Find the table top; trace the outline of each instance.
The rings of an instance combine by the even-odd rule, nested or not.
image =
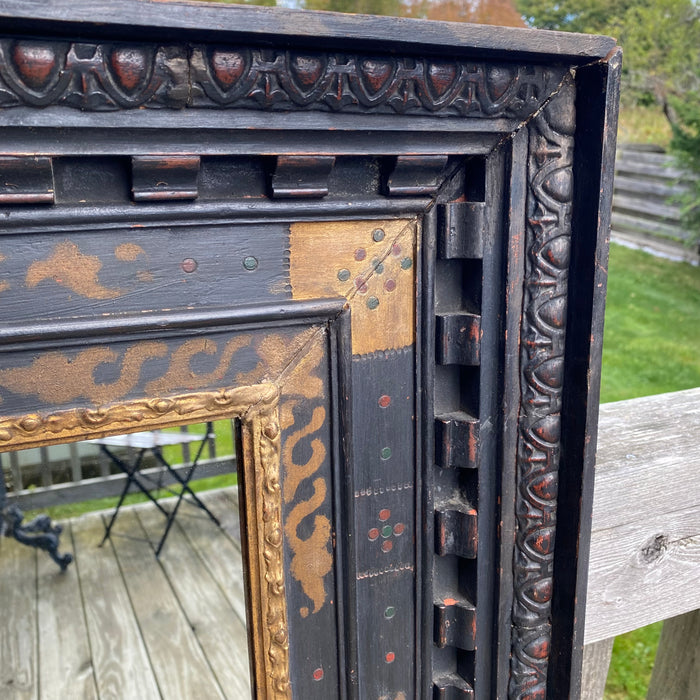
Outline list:
[[[206,434],[201,434],[178,432],[147,431],[91,439],[84,442],[100,445],[123,447],[132,447],[142,449],[151,449],[159,446],[183,444],[204,440],[209,436]]]

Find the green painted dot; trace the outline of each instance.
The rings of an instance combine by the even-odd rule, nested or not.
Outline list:
[[[337,276],[338,280],[344,282],[350,279],[350,274],[351,274],[349,270],[344,268],[338,271]]]
[[[388,447],[383,447],[380,453],[382,460],[386,460],[390,458],[392,453],[390,448]]]
[[[377,297],[376,296],[372,296],[367,299],[367,307],[371,310],[372,310],[376,309],[379,305],[379,301]]]
[[[403,270],[407,270],[411,268],[412,266],[412,262],[411,258],[407,257],[404,257],[401,261],[401,267]]]
[[[258,266],[258,260],[252,256],[248,256],[244,258],[243,263],[244,268],[249,271],[254,271]]]
[[[393,533],[393,527],[390,525],[385,525],[382,529],[381,531],[382,537],[386,538],[390,537]]]
[[[396,612],[396,610],[394,606],[390,606],[385,609],[384,616],[387,619],[391,619],[395,616]]]
[[[378,228],[373,231],[372,236],[372,237],[375,242],[380,242],[384,239],[385,235],[384,229]]]

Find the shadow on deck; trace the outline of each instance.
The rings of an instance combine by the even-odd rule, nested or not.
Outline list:
[[[60,551],[73,551],[75,561],[63,575],[44,552],[37,552],[5,538],[0,544],[0,696],[5,700],[51,700],[112,698],[147,700],[158,698],[169,700],[221,698],[240,700],[250,695],[237,492],[235,487],[199,494],[223,524],[221,530],[200,510],[182,505],[159,560],[155,558],[151,542],[159,541],[165,518],[150,503],[121,509],[109,542],[98,548],[109,512],[87,514],[64,523]]]

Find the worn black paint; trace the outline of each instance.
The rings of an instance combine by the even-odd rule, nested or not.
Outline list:
[[[333,493],[324,512],[333,522],[337,566],[329,580],[336,608],[290,621],[294,697],[380,697],[406,691],[408,698],[506,698],[511,640],[514,453],[519,399],[518,339],[522,310],[527,133],[518,119],[362,113],[258,113],[251,101],[242,112],[211,107],[94,113],[51,106],[0,111],[0,141],[3,153],[39,154],[43,199],[53,186],[56,203],[4,206],[0,235],[0,280],[12,283],[2,292],[1,369],[16,361],[27,364],[36,353],[59,348],[68,353],[107,341],[121,353],[127,344],[157,338],[171,345],[192,337],[230,338],[237,333],[291,333],[306,323],[326,328],[329,423],[322,438],[332,445],[322,468]],[[306,26],[307,15],[264,8],[201,7],[144,3],[114,6],[57,0],[42,6],[4,3],[5,31],[46,39],[159,41],[267,44],[280,48],[343,50],[493,60],[501,67],[535,59],[562,76],[570,68],[602,60],[579,70],[573,257],[569,307],[563,447],[565,452],[554,588],[554,627],[550,698],[576,697],[582,625],[581,614],[593,444],[597,377],[599,372],[605,232],[612,183],[598,174],[611,157],[617,68],[602,61],[613,46],[612,40],[377,18],[371,21],[343,16],[315,15],[321,29]],[[292,302],[287,270],[287,226],[291,221],[406,217],[423,214],[422,257],[416,264],[417,346],[348,360],[349,320],[342,301]],[[84,300],[54,281],[24,286],[28,266],[62,240],[79,241],[81,252],[101,258],[100,283],[129,292],[106,300]],[[460,546],[436,552],[436,510],[477,517],[477,551]],[[141,167],[148,155],[189,157],[200,168],[180,168],[174,193]],[[461,612],[450,623],[455,631],[473,624],[474,644],[464,645],[459,634],[435,647],[436,609],[474,610],[468,622]],[[137,288],[138,259],[116,261],[113,250],[121,242],[137,242],[152,262],[153,284]],[[480,339],[468,355],[460,338],[463,318],[480,318]],[[292,615],[305,603],[298,586],[290,582],[287,601]],[[13,396],[3,408],[42,408],[35,402]],[[392,397],[392,414],[371,400],[379,390]],[[448,516],[449,538],[459,537],[461,516]],[[236,371],[253,368],[255,356],[242,351]],[[314,680],[310,661],[322,657],[323,681]],[[180,201],[146,201],[153,193],[192,198]],[[404,525],[402,534],[381,535],[388,523]],[[436,461],[434,413],[440,415]],[[304,419],[314,407],[309,402],[298,409]],[[473,462],[464,440],[477,443]],[[144,379],[157,373],[156,361],[146,368]],[[399,438],[390,445],[382,438],[393,430]],[[392,512],[387,522],[378,518],[383,508]],[[444,331],[436,335],[436,310]]]

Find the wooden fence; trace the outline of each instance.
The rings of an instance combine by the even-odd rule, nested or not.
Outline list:
[[[673,199],[689,190],[689,182],[696,178],[675,167],[673,158],[659,147],[647,145],[623,144],[617,148],[612,218],[612,233],[622,238],[630,236],[650,242],[655,239],[686,241],[689,236],[680,223],[680,204]]]
[[[615,636],[661,620],[665,621],[647,700],[698,700],[700,693],[700,388],[691,390],[601,405],[585,629],[583,700],[601,700]]]
[[[0,462],[14,502],[24,510],[39,509],[91,499],[117,496],[121,493],[126,477],[106,456],[97,445],[86,442],[23,450],[0,455]],[[196,478],[203,478],[235,471],[235,458],[232,447],[233,443],[231,421],[218,421],[215,425],[215,438],[208,440],[204,453],[198,463]],[[177,473],[183,474],[190,465],[190,453],[192,445],[184,444],[167,447],[169,460]],[[145,461],[142,473],[165,486],[171,485],[174,481],[158,463]],[[206,433],[204,424],[180,427],[181,432]],[[127,462],[134,462],[133,448],[125,448]]]

